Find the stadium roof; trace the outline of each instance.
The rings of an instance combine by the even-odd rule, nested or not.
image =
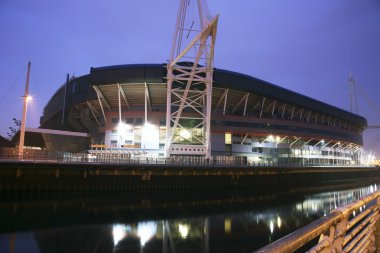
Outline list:
[[[292,105],[329,115],[362,125],[367,126],[367,122],[365,118],[320,101],[262,80],[248,75],[221,69],[215,68],[213,80],[213,87],[235,90],[243,92],[247,92],[271,99],[276,100]],[[120,65],[91,68],[90,79],[92,85],[100,85],[118,83],[165,83],[166,71],[166,64],[131,64],[129,65]]]

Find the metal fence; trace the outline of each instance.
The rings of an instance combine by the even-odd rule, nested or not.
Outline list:
[[[262,162],[248,162],[244,157],[236,156],[214,156],[210,159],[199,156],[177,156],[168,158],[158,157],[151,157],[144,155],[139,156],[113,152],[114,153],[108,152],[94,154],[90,153],[78,153],[56,152],[33,152],[29,153],[24,153],[23,157],[21,160],[16,153],[0,153],[0,160],[12,160],[35,161],[62,162],[71,163],[104,163],[127,164],[160,164],[177,165],[200,166],[245,166],[268,167],[280,166],[297,167],[304,166],[301,164],[289,163],[285,164]]]
[[[379,218],[380,194],[380,190],[367,196],[348,205],[336,209],[332,211],[326,216],[304,227],[299,229],[291,234],[268,245],[255,252],[274,252],[278,253],[293,252],[302,247],[302,251],[313,253],[342,252],[375,252],[375,237],[376,223]],[[315,246],[306,247],[316,239],[318,239]]]
[[[53,151],[41,150],[24,150],[23,159],[19,158],[15,149],[10,149],[4,152],[0,149],[0,159],[5,160],[43,161],[53,162],[92,163],[106,163],[129,164],[161,164],[176,165],[199,166],[238,166],[261,167],[310,167],[321,166],[321,163],[310,163],[306,164],[302,163],[284,162],[253,162],[247,161],[247,156],[233,156],[213,155],[210,159],[200,156],[176,156],[168,158],[160,157],[153,157],[143,152],[139,152],[135,151],[126,153],[124,149],[94,150],[89,150],[88,152],[74,153]],[[323,166],[336,167],[361,167],[364,165],[346,165],[330,164]]]

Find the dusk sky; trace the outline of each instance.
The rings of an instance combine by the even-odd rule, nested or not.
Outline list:
[[[218,30],[215,53],[215,67],[235,71],[256,77],[349,111],[349,91],[348,78],[351,71],[357,83],[359,114],[367,118],[369,125],[380,125],[380,0],[373,0],[207,0],[211,14],[219,14]],[[163,63],[168,61],[179,1],[173,0],[140,0],[136,1],[126,0],[101,1],[97,0],[64,1],[50,0],[0,0],[0,109],[0,134],[5,137],[14,117],[20,120],[27,62],[32,61],[32,72],[30,86],[30,92],[34,98],[28,109],[27,127],[38,127],[43,108],[54,93],[65,82],[66,74],[80,76],[89,73],[91,67],[139,63]],[[364,135],[365,149],[376,151],[376,156],[380,156],[380,130],[366,130]]]

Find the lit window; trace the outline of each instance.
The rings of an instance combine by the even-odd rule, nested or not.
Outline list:
[[[225,219],[224,222],[225,234],[231,234],[231,219]]]
[[[225,144],[232,144],[232,137],[231,133],[225,133]]]
[[[191,138],[191,132],[189,132],[189,131],[185,129],[181,129],[179,132],[179,134],[182,139],[186,139],[187,140]]]
[[[111,146],[112,147],[117,147],[117,141],[115,140],[111,140],[111,144],[110,142]]]

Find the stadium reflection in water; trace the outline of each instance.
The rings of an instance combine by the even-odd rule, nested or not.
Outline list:
[[[141,196],[136,197],[137,202],[119,198],[111,200],[107,197],[89,197],[77,199],[53,198],[49,197],[38,200],[23,199],[17,202],[2,200],[1,205],[2,209],[0,244],[0,252],[191,252],[250,252],[263,246],[328,213],[333,209],[351,202],[377,190],[377,185],[373,184],[364,187],[315,193],[289,193],[280,196],[276,195],[259,196],[235,195],[217,199],[209,197],[197,200],[186,197],[181,202],[174,198],[170,201],[156,198],[141,200]],[[360,209],[365,211],[365,205]]]

